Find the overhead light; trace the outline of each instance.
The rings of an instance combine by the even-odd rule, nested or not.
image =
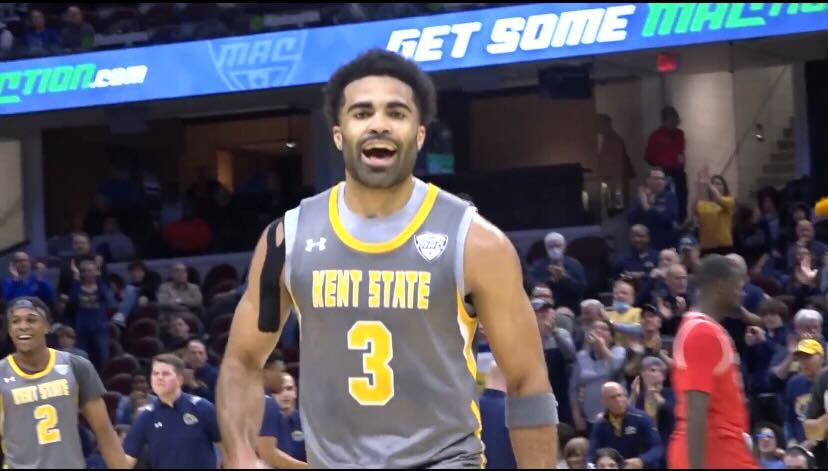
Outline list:
[[[296,141],[290,140],[288,140],[285,144],[286,147],[291,149],[295,148],[297,144]]]
[[[762,142],[766,139],[765,138],[763,127],[762,124],[758,123],[755,124],[754,133],[754,137],[755,137],[757,141]]]

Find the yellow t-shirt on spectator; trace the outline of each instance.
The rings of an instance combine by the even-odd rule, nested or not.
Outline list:
[[[608,310],[607,315],[609,319],[612,323],[629,324],[639,324],[641,317],[641,308],[633,307],[622,313],[620,313],[614,310]]]
[[[732,228],[735,203],[734,197],[730,196],[724,196],[720,199],[722,204],[710,201],[702,200],[697,203],[696,211],[698,218],[699,246],[702,250],[713,249],[721,247],[729,247],[733,246]]]

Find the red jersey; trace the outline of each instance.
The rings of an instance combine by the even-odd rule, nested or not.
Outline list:
[[[651,165],[661,167],[665,169],[679,169],[684,168],[685,163],[682,157],[685,151],[685,140],[683,131],[679,129],[672,130],[662,127],[652,133],[649,137],[645,153],[645,159]]]
[[[689,469],[686,438],[687,420],[687,390],[700,391],[709,394],[709,403],[707,419],[705,468],[755,469],[759,468],[745,442],[745,436],[749,425],[738,358],[734,343],[725,329],[718,323],[704,314],[690,312],[684,315],[674,343],[673,355],[675,363],[672,380],[676,398],[676,425],[668,446],[668,468]]]

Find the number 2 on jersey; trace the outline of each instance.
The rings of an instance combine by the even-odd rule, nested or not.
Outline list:
[[[348,377],[349,393],[358,403],[364,406],[385,406],[394,395],[394,374],[389,364],[393,357],[392,335],[383,323],[378,321],[357,321],[347,333],[348,350],[368,350],[363,356],[363,372],[372,379],[361,377]]]
[[[58,422],[58,417],[57,412],[54,406],[48,404],[44,404],[37,407],[34,412],[34,418],[38,421],[37,426],[37,433],[39,444],[43,445],[62,441],[60,430],[55,428]]]

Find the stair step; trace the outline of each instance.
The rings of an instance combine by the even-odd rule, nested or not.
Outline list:
[[[760,176],[756,181],[756,185],[760,188],[767,186],[771,186],[780,189],[795,177],[791,174],[789,175],[782,175],[764,176]]]
[[[780,139],[782,140],[777,140],[777,149],[782,150],[792,150],[794,147],[794,141],[791,139]]]
[[[773,161],[763,166],[762,175],[767,176],[786,175],[795,173],[795,164],[792,160],[791,162],[777,163]]]
[[[783,131],[783,139],[789,140],[793,140],[794,138],[794,132],[792,128],[784,128]]]
[[[785,163],[789,163],[794,166],[796,159],[794,151],[782,151],[778,152],[771,153],[771,158],[769,163],[780,164]]]

